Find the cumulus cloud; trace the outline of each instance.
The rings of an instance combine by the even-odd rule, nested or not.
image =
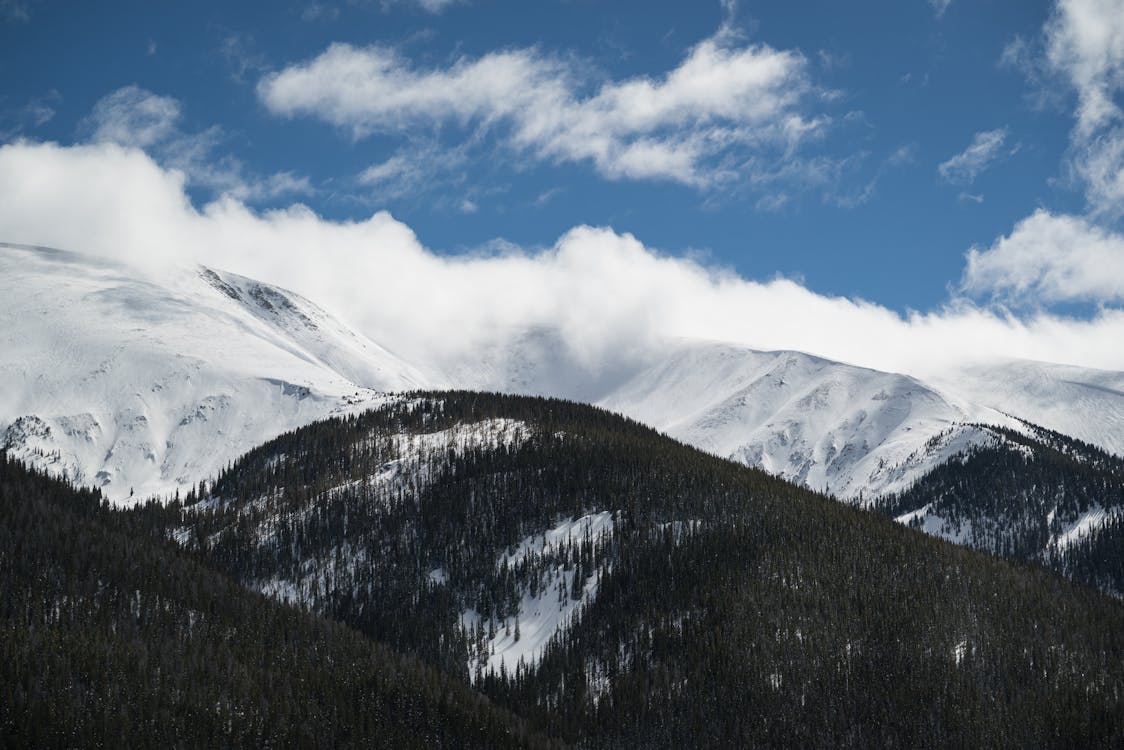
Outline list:
[[[988,168],[1003,155],[1003,147],[1009,133],[1006,128],[977,132],[973,137],[971,144],[963,151],[953,156],[938,166],[938,173],[943,181],[964,185],[971,184],[977,176]]]
[[[198,208],[186,198],[184,174],[163,168],[141,151],[105,142],[71,147],[23,142],[0,147],[0,237],[7,241],[61,247],[159,268],[171,263],[203,262],[286,286],[317,300],[382,344],[420,361],[480,351],[532,326],[559,329],[568,345],[591,367],[606,367],[674,336],[723,340],[761,349],[797,349],[876,368],[922,375],[975,359],[1008,355],[1124,370],[1124,312],[1106,309],[1086,322],[1036,313],[1023,319],[958,301],[943,309],[904,316],[866,301],[820,295],[791,280],[752,281],[688,258],[666,255],[612,229],[576,226],[548,248],[529,251],[501,244],[490,251],[448,257],[424,248],[411,229],[383,211],[356,222],[329,222],[301,205],[261,212],[228,195]],[[994,255],[974,255],[972,273],[981,279],[987,260],[1016,255],[1003,241]],[[1106,244],[1106,258],[1119,251]]]
[[[246,200],[270,200],[281,196],[311,193],[311,185],[306,178],[286,171],[264,176],[250,174],[241,160],[229,155],[219,155],[216,150],[224,137],[221,128],[211,127],[199,132],[189,133],[181,129],[182,105],[176,98],[159,95],[132,84],[110,93],[96,103],[91,114],[82,121],[80,128],[93,143],[112,143],[127,147],[143,149],[152,153],[165,165],[181,171],[191,184]]]
[[[410,134],[452,126],[471,131],[486,130],[499,134],[508,146],[546,162],[588,162],[607,179],[667,180],[704,188],[750,174],[764,174],[793,159],[800,146],[821,136],[831,118],[811,112],[813,103],[830,97],[810,81],[807,60],[798,52],[778,50],[763,44],[745,45],[725,25],[719,33],[694,46],[678,66],[659,78],[639,77],[616,81],[592,82],[573,61],[547,55],[536,49],[516,49],[459,59],[446,67],[418,68],[393,49],[336,43],[314,58],[265,77],[258,85],[258,95],[269,110],[284,117],[313,116],[346,130],[356,139],[375,134]]]
[[[1068,301],[1124,302],[1124,237],[1077,217],[1058,215],[1040,210],[1019,223],[1010,234],[999,239],[987,250],[974,249],[969,252],[962,286],[969,292],[987,293],[1017,302],[1031,301],[1041,303]]]

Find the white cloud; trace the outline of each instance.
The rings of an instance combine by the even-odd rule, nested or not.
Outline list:
[[[163,165],[180,170],[191,184],[246,200],[269,200],[285,195],[307,194],[313,189],[307,178],[284,172],[263,176],[250,175],[240,159],[215,153],[224,136],[221,129],[215,126],[194,134],[181,131],[182,105],[178,100],[132,85],[117,90],[100,99],[80,126],[92,143],[109,143],[146,150],[158,158]]]
[[[257,76],[267,69],[267,61],[265,55],[258,50],[252,35],[229,31],[223,34],[218,43],[216,54],[223,60],[227,67],[231,78],[236,83],[243,84],[251,76]]]
[[[938,18],[942,17],[947,10],[952,5],[952,0],[929,0],[929,4],[933,9],[935,14]]]
[[[891,153],[886,162],[887,166],[894,167],[908,166],[916,162],[917,154],[917,146],[913,143],[909,143],[901,146]]]
[[[1086,217],[1063,215],[1040,210],[1018,223],[1009,235],[1000,238],[988,249],[971,249],[960,288],[969,293],[990,295],[1011,305],[1041,305],[1062,302],[1088,302],[1106,305],[1124,302],[1124,237],[1110,228],[1112,221],[1124,215],[1124,114],[1119,103],[1124,87],[1124,0],[1058,0],[1038,42],[1016,37],[1004,50],[1001,62],[1023,70],[1037,90],[1040,103],[1058,99],[1058,91],[1069,91],[1077,98],[1066,169],[1084,187],[1089,211]]]
[[[160,96],[134,85],[121,88],[105,96],[96,103],[91,114],[84,123],[84,127],[91,131],[90,139],[95,142],[110,142],[141,148],[148,148],[173,136],[176,132],[182,112],[180,102],[172,97]]]
[[[1003,155],[1003,147],[1009,133],[1006,128],[977,132],[973,137],[971,144],[963,151],[953,156],[938,166],[938,172],[943,181],[957,184],[971,184],[977,176],[988,168]]]
[[[600,174],[611,179],[661,179],[703,188],[728,181],[747,169],[772,168],[795,155],[800,146],[821,136],[830,118],[808,112],[810,102],[827,97],[809,81],[807,60],[799,53],[774,49],[766,45],[739,45],[734,34],[726,29],[694,46],[677,68],[658,78],[640,77],[592,85],[573,63],[529,48],[495,52],[476,58],[462,58],[447,67],[426,69],[414,66],[392,49],[334,44],[316,58],[265,77],[258,85],[259,96],[270,111],[283,116],[315,116],[350,132],[355,139],[376,133],[411,134],[427,130],[435,133],[447,125],[502,133],[508,146],[547,162],[591,162]]]
[[[904,316],[865,301],[819,295],[788,279],[754,282],[689,259],[661,254],[631,236],[603,228],[575,227],[547,249],[531,252],[508,247],[484,253],[444,257],[425,248],[410,229],[383,211],[359,222],[328,222],[301,205],[261,213],[228,196],[196,209],[185,196],[183,173],[164,169],[142,152],[107,143],[70,147],[24,142],[0,147],[0,237],[7,241],[55,246],[154,266],[199,261],[281,284],[321,302],[383,344],[413,359],[475,351],[528,326],[557,326],[571,347],[589,362],[608,367],[669,335],[724,340],[762,349],[793,348],[880,369],[923,375],[972,360],[1004,355],[1124,370],[1124,311],[1103,309],[1093,320],[1073,320],[1040,313],[1022,319],[958,301],[943,309]],[[1024,252],[1010,251],[1018,232],[970,258],[970,279],[1002,278],[985,270]],[[1015,282],[1030,293],[1057,285],[1063,295],[1093,280]],[[1118,240],[1105,235],[1103,250],[1089,264],[1120,259]],[[1060,230],[1059,243],[1089,239],[1081,231],[1070,237]],[[1059,260],[1042,278],[1065,269]]]
[[[391,198],[399,198],[462,184],[464,180],[463,167],[467,159],[464,146],[442,149],[432,142],[418,142],[403,148],[385,160],[371,165],[357,175],[356,180],[360,185],[369,188],[373,198],[382,203]]]
[[[1051,303],[1065,301],[1124,302],[1124,237],[1097,226],[1084,219],[1039,210],[1019,223],[1009,235],[999,239],[987,250],[972,249],[968,254],[963,286],[966,291],[991,294],[1013,302]]]
[[[27,23],[31,17],[30,11],[33,0],[0,0],[0,19],[16,22]]]
[[[1124,114],[1119,103],[1124,87],[1124,0],[1058,0],[1052,15],[1044,28],[1042,64],[1035,63],[1026,43],[1016,40],[1005,53],[1004,58],[1014,61],[1030,73],[1032,80],[1042,84],[1045,73],[1059,76],[1076,95],[1075,125],[1071,137],[1070,167],[1073,174],[1084,184],[1090,208],[1094,214],[1115,219],[1124,213]]]
[[[312,2],[303,9],[301,15],[302,20],[308,22],[325,20],[329,21],[334,20],[339,17],[339,8],[335,6],[326,4],[319,2]]]
[[[1124,125],[1103,131],[1076,146],[1073,169],[1085,183],[1088,198],[1093,214],[1112,221],[1124,215]]]
[[[412,0],[421,8],[430,13],[436,14],[441,12],[452,5],[457,4],[461,0]]]
[[[1059,0],[1053,15],[1045,27],[1048,61],[1053,67],[1067,76],[1078,95],[1078,134],[1088,135],[1100,127],[1119,118],[1121,109],[1114,101],[1115,95],[1124,85],[1124,3],[1119,0]]]
[[[11,140],[30,130],[34,130],[51,121],[56,116],[56,107],[61,100],[61,95],[53,89],[44,94],[33,98],[21,107],[0,110],[0,142]]]

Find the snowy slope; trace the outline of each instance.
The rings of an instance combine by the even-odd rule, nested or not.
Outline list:
[[[954,400],[912,378],[832,362],[797,352],[759,352],[718,344],[687,344],[665,360],[643,371],[600,403],[654,426],[687,443],[844,498],[882,494],[908,485],[924,472],[983,437],[967,423],[984,421],[1016,425],[1002,414]]]
[[[247,279],[198,267],[148,279],[135,270],[60,251],[0,246],[0,383],[0,446],[84,484],[99,486],[115,501],[173,492],[209,476],[243,452],[284,431],[376,398],[378,391],[414,387],[419,374],[391,354],[345,328],[306,299]]]
[[[1011,414],[1044,427],[1090,443],[1117,455],[1124,455],[1124,373],[1039,362],[1018,360],[992,363],[961,368],[948,377],[933,380],[937,387],[957,393],[975,403]]]
[[[853,502],[901,490],[953,456],[993,440],[995,435],[972,424],[990,424],[1026,432],[1026,420],[1084,440],[1118,455],[1124,455],[1124,374],[1027,361],[1002,361],[960,369],[942,379],[927,380],[848,365],[793,351],[762,352],[720,342],[670,340],[660,349],[615,366],[583,365],[556,330],[533,329],[509,336],[509,344],[485,351],[436,378],[444,386],[557,396],[593,403],[641,421],[687,443]]]
[[[934,466],[989,436],[967,424],[986,421],[1019,429],[1019,423],[1007,415],[946,394],[909,377],[851,366],[796,352],[761,352],[717,342],[668,341],[662,349],[616,369],[584,369],[557,332],[539,329],[513,336],[508,346],[488,351],[446,376],[457,387],[558,396],[590,402],[638,420],[696,447],[779,475],[787,479],[849,499],[895,491],[908,485]]]
[[[577,355],[557,330],[537,329],[504,332],[501,343],[452,360],[440,351],[421,363],[407,363],[334,319],[307,299],[253,280],[212,269],[184,268],[156,277],[81,255],[0,245],[0,378],[0,444],[83,483],[102,486],[114,500],[171,492],[210,476],[246,450],[279,433],[344,409],[358,409],[382,392],[419,387],[476,389],[557,396],[596,404],[637,419],[690,444],[852,501],[900,490],[952,456],[989,438],[971,422],[1021,428],[1023,418],[1124,455],[1124,375],[1035,362],[1003,362],[964,368],[943,379],[919,379],[833,362],[798,352],[761,352],[723,343],[679,340],[606,363]]]

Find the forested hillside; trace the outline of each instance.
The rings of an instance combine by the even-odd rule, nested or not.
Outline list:
[[[480,747],[551,747],[524,731],[522,723],[464,685],[374,643],[345,626],[272,602],[201,566],[147,525],[159,515],[109,510],[98,494],[76,490],[31,471],[0,453],[0,745],[7,747]]]
[[[1111,746],[1124,741],[1124,605],[1039,568],[999,560],[934,538],[669,440],[648,428],[591,407],[554,400],[465,393],[418,393],[375,412],[311,425],[260,447],[185,500],[185,509],[156,510],[170,534],[206,562],[254,589],[304,604],[478,687],[549,734],[587,746],[1075,746]]]
[[[927,532],[1006,557],[1041,563],[1077,580],[1118,596],[1124,593],[1124,460],[1075,439],[1036,426],[1027,426],[1030,435],[1000,428],[979,426],[995,434],[992,442],[976,445],[927,474],[907,491],[882,498],[873,505],[878,511]]]

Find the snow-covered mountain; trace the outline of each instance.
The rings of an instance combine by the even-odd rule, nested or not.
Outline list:
[[[203,268],[150,277],[128,268],[61,251],[3,246],[0,255],[0,444],[81,484],[100,486],[113,501],[172,492],[210,476],[240,454],[280,433],[377,398],[377,391],[409,389],[423,380],[414,369],[374,343],[353,332],[302,297],[241,277]]]
[[[584,367],[557,330],[534,329],[508,337],[508,344],[479,354],[435,379],[442,386],[555,396],[593,403],[654,427],[688,444],[854,502],[904,490],[933,468],[974,447],[993,444],[996,434],[977,425],[993,425],[1029,434],[1035,424],[1083,440],[1117,455],[1124,455],[1124,374],[1032,361],[999,361],[951,370],[941,378],[924,379],[844,364],[796,351],[757,351],[721,342],[676,340],[613,367]]]
[[[944,377],[931,379],[934,385],[946,392],[955,392],[974,403],[1017,416],[1047,428],[1092,444],[1117,455],[1124,455],[1124,373],[1040,362],[1018,360],[963,367]]]
[[[950,397],[910,377],[845,365],[797,352],[759,352],[718,344],[689,344],[641,372],[600,403],[607,408],[624,413],[697,447],[773,473],[795,482],[851,499],[895,491],[909,484],[927,470],[977,442],[983,434],[970,423],[995,422],[1017,427],[1017,422],[1006,415]]]
[[[793,351],[761,352],[719,342],[667,341],[663,347],[631,361],[626,368],[583,370],[558,332],[539,329],[511,337],[508,345],[482,354],[446,376],[457,387],[564,397],[594,403],[654,427],[686,443],[781,476],[789,480],[851,500],[898,491],[955,454],[992,438],[973,424],[992,423],[1020,430],[1022,422],[1000,411],[977,405],[909,377],[852,366]]]
[[[625,414],[695,446],[856,502],[901,490],[953,456],[994,439],[979,423],[1025,431],[1025,419],[1124,455],[1124,375],[1034,362],[1004,362],[964,369],[942,380],[925,380],[833,362],[799,352],[762,352],[718,342],[675,340],[605,366],[576,355],[559,332],[545,328],[512,332],[501,343],[454,359],[435,355],[431,362],[407,363],[296,294],[219,270],[192,267],[156,275],[66,252],[0,245],[0,378],[0,443],[83,484],[99,485],[117,502],[182,489],[208,477],[248,449],[299,425],[376,402],[382,393],[415,388],[461,388],[558,396],[591,403]]]

